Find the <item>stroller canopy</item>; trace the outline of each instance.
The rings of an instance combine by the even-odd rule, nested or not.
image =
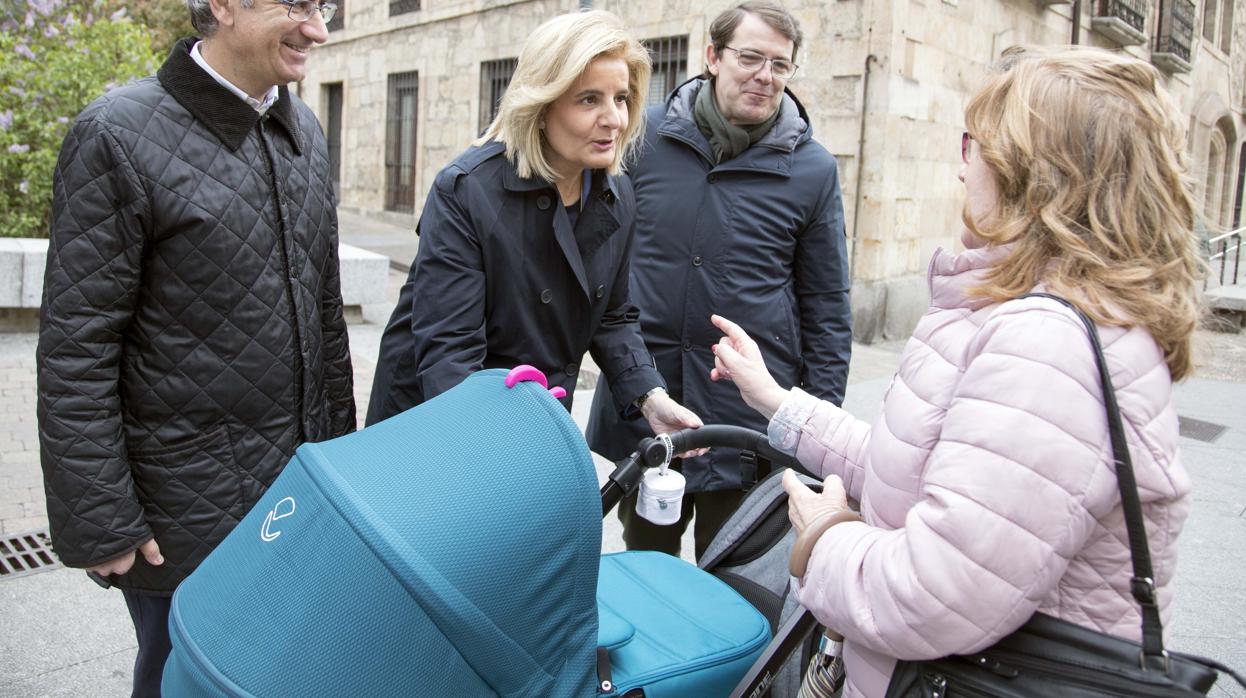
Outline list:
[[[304,445],[254,509],[175,593],[171,619],[174,648],[163,685],[168,695],[456,695],[556,696],[593,694],[598,622],[595,602],[601,537],[601,512],[594,466],[583,440],[564,408],[538,382],[504,386],[505,370],[477,372],[455,389],[366,430],[324,443]]]

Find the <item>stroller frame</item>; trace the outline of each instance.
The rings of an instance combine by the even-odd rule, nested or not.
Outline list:
[[[795,458],[774,448],[765,435],[751,429],[727,425],[708,425],[695,429],[686,429],[668,434],[675,453],[705,448],[728,447],[755,454],[758,460],[758,481],[768,474],[773,464],[806,472]],[[730,698],[760,698],[767,693],[778,671],[819,626],[812,613],[802,608],[779,627],[770,643],[733,690]],[[637,450],[618,463],[601,489],[603,518],[623,499],[636,491],[647,469],[660,466],[667,455],[667,445],[655,438],[644,438],[639,444]],[[599,660],[599,680],[609,680],[601,675],[604,668]]]

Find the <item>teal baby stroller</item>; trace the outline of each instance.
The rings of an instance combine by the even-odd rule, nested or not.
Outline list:
[[[761,658],[771,637],[770,623],[736,592],[707,572],[658,552],[601,555],[601,515],[637,483],[642,464],[653,465],[651,442],[620,468],[599,495],[590,453],[569,415],[543,385],[543,377],[517,382],[515,372],[486,369],[434,400],[360,432],[324,443],[304,445],[254,509],[176,592],[169,620],[173,647],[164,675],[165,696],[726,696],[752,670],[752,686],[765,681]],[[679,440],[677,449],[704,445]]]

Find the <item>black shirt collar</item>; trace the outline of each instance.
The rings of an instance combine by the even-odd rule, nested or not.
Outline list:
[[[262,116],[258,112],[207,74],[190,56],[190,50],[199,39],[192,37],[178,41],[156,76],[169,93],[232,150],[237,150]],[[297,153],[302,154],[303,144],[288,87],[281,85],[278,99],[266,113],[282,126]]]

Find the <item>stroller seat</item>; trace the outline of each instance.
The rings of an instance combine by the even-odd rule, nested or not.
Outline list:
[[[303,445],[258,503],[174,594],[170,615],[171,651],[162,681],[165,696],[542,696],[647,695],[726,696],[761,650],[770,631],[763,617],[725,584],[685,562],[657,553],[600,554],[602,501],[590,452],[569,414],[541,383],[521,382],[508,389],[506,370],[479,371],[450,391],[367,429],[322,443]],[[599,678],[599,641],[608,644],[615,686],[603,692]]]
[[[627,552],[602,556],[597,591],[599,623],[598,646],[608,647],[615,695],[623,696],[640,687],[647,698],[674,696],[727,696],[740,678],[762,652],[770,639],[770,627],[765,617],[724,582],[677,558],[658,552]]]

